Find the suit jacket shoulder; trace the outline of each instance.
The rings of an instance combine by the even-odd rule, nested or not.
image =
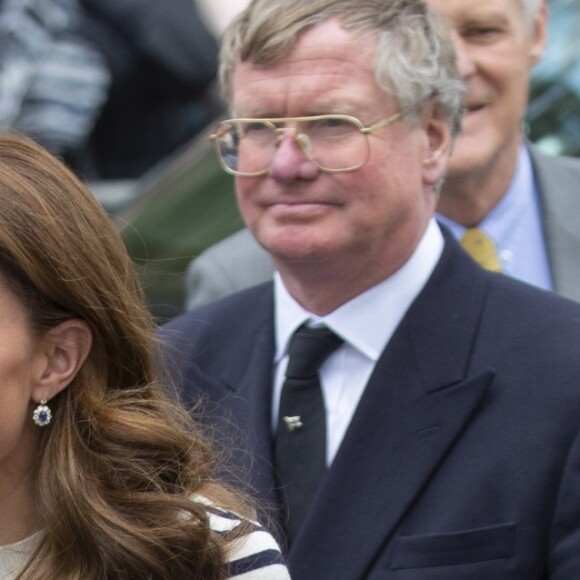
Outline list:
[[[565,157],[552,157],[541,154],[538,150],[532,147],[530,150],[541,199],[544,229],[552,273],[556,292],[561,295],[580,302],[580,159]]]
[[[209,423],[218,449],[224,450],[233,472],[240,475],[233,483],[245,485],[260,501],[259,507],[267,510],[278,502],[272,468],[271,423],[271,390],[274,354],[273,283],[269,282],[231,295],[181,316],[161,327],[161,338],[164,343],[167,367],[180,391],[185,405],[197,407],[199,420]],[[275,518],[270,515],[268,519],[274,522]],[[228,471],[225,479],[231,479]]]
[[[166,323],[161,330],[162,341],[175,352],[188,358],[208,362],[220,355],[227,356],[233,365],[238,355],[245,356],[252,347],[252,339],[260,329],[273,325],[273,282],[266,282],[226,296],[184,314]]]

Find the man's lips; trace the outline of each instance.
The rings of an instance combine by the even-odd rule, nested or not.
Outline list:
[[[318,201],[311,201],[274,201],[267,204],[267,205],[272,206],[285,206],[290,207],[299,206],[322,205],[334,205],[328,202]]]
[[[266,198],[261,201],[261,205],[265,207],[279,206],[293,208],[291,207],[312,206],[329,206],[338,205],[338,202],[328,199],[313,199],[300,196],[291,197],[281,196],[279,198],[273,197]]]
[[[296,201],[288,202],[280,201],[267,204],[268,211],[280,215],[312,215],[322,213],[337,205],[332,203],[316,201]]]
[[[480,127],[480,121],[485,118],[483,115],[486,109],[486,105],[480,104],[471,104],[464,107],[463,116],[462,133],[466,133],[472,127]]]

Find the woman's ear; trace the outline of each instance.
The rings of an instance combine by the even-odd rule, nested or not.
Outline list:
[[[92,347],[93,334],[89,325],[83,319],[70,319],[59,324],[45,333],[42,338],[44,361],[40,374],[34,388],[33,399],[39,401],[43,399],[50,400],[68,386],[75,377],[85,361]]]

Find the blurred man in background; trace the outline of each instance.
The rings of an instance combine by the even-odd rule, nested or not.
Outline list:
[[[217,72],[217,40],[192,0],[167,0],[162,3],[150,0],[5,0],[0,6],[0,125],[23,132],[41,143],[87,180],[136,179],[188,142],[223,111],[222,102],[213,91]]]

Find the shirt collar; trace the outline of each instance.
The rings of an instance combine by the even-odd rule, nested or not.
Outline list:
[[[535,202],[537,194],[530,154],[526,146],[522,145],[520,149],[518,160],[515,172],[509,187],[505,194],[493,209],[484,218],[478,227],[491,237],[497,245],[501,247],[504,241],[510,234],[515,224],[521,222],[522,215],[526,215]],[[437,219],[451,230],[456,238],[461,239],[467,228],[442,215],[437,214]]]
[[[440,258],[444,245],[443,236],[432,218],[411,258],[396,272],[385,280],[352,299],[324,317],[317,316],[304,309],[288,292],[277,271],[274,277],[276,350],[275,362],[279,362],[286,353],[289,341],[296,329],[309,319],[314,324],[324,324],[352,346],[373,361],[377,360],[409,307],[425,285]]]

